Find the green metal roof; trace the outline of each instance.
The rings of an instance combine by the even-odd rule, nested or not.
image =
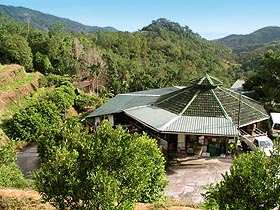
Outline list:
[[[233,137],[238,136],[239,132],[230,119],[228,119],[220,117],[209,117],[189,116],[180,116],[178,119],[165,128],[164,127],[163,132],[174,132],[201,135],[225,136],[229,136]]]
[[[207,135],[224,136],[238,136],[238,131],[230,119],[223,118],[219,117],[208,117],[186,116],[180,116],[160,108],[153,106],[146,106],[144,107],[140,107],[129,109],[124,111],[127,115],[148,126],[155,130],[165,133],[171,133],[171,132],[191,134]]]
[[[240,127],[256,122],[258,122],[269,118],[269,116],[266,112],[262,105],[256,101],[240,94],[224,88],[219,86],[220,85],[219,80],[215,80],[207,75],[192,81],[193,85],[173,92],[160,97],[154,105],[158,107],[166,110],[178,115],[187,116],[210,117],[218,118],[223,117],[228,119],[232,119],[233,123],[237,126],[238,124],[238,120],[239,104],[240,102]],[[194,82],[198,82],[195,85]]]
[[[126,110],[124,110],[124,114],[125,113],[129,116],[157,130],[160,130],[161,127],[165,125],[173,119],[177,117],[177,115],[160,108],[153,106],[147,106],[143,107],[139,107]]]
[[[124,94],[119,94],[110,100],[105,104],[92,112],[88,115],[85,117],[87,118],[105,115],[123,112],[125,110],[134,107],[149,105],[155,103],[155,102],[162,94],[166,94],[180,89],[180,87],[167,87],[165,88],[155,89],[144,91],[135,92]]]
[[[206,74],[205,76],[191,81],[191,85],[187,87],[173,87],[150,90],[117,95],[107,103],[90,114],[85,118],[123,112],[127,115],[139,121],[148,126],[161,132],[169,132],[216,135],[237,136],[239,104],[240,104],[240,127],[270,118],[261,104],[254,100],[225,88],[221,87],[221,81]]]

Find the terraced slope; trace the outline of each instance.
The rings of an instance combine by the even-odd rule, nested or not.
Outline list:
[[[6,111],[7,111],[12,107],[19,107],[24,99],[29,98],[32,94],[38,90],[38,83],[39,73],[26,73],[23,67],[19,65],[15,64],[9,65],[0,65],[0,120],[3,120],[7,115]]]

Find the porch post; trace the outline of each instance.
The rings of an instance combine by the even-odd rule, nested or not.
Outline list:
[[[181,150],[185,150],[186,148],[186,139],[184,134],[178,134],[178,141],[177,148],[177,152],[181,152]]]

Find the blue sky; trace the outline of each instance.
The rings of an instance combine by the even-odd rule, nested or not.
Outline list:
[[[220,38],[232,34],[247,34],[255,31],[263,27],[270,26],[280,26],[280,0],[136,0],[56,0],[0,0],[0,4],[15,6],[21,6],[53,15],[70,19],[87,25],[96,26],[111,26],[119,30],[132,32],[141,29],[159,18],[165,18],[173,22],[177,22],[182,26],[188,26],[194,32],[200,34],[203,38],[210,39]]]

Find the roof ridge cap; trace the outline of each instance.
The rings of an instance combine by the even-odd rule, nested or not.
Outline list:
[[[215,100],[218,104],[219,107],[224,115],[225,118],[229,119],[230,118],[227,113],[218,97],[217,96],[214,90],[212,89],[210,90]]]
[[[183,114],[189,107],[198,95],[199,94],[201,90],[197,90],[191,99],[190,101],[189,99],[189,101],[182,111],[178,114],[180,115],[184,115]]]

